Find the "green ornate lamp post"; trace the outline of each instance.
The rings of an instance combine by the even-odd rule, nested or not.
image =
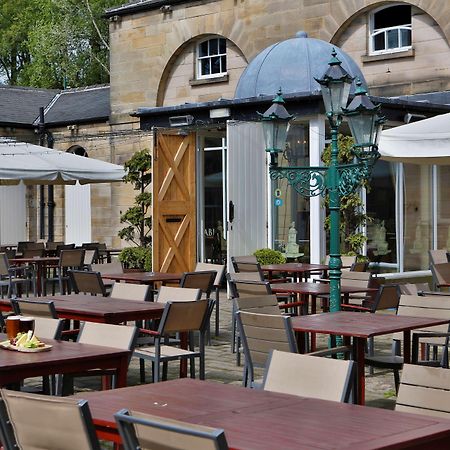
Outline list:
[[[341,197],[355,191],[362,180],[370,178],[373,165],[379,157],[377,146],[379,136],[384,120],[378,114],[381,105],[374,105],[358,80],[353,101],[346,107],[353,78],[343,69],[334,49],[327,70],[321,79],[315,79],[320,84],[325,108],[331,131],[331,160],[329,166],[311,167],[278,167],[278,155],[284,148],[290,119],[292,118],[283,106],[284,101],[280,91],[275,98],[272,105],[262,116],[262,120],[266,142],[266,151],[271,153],[269,172],[272,180],[287,179],[288,183],[296,192],[305,197],[329,194],[330,225],[330,272],[330,312],[340,311],[341,291],[340,214]],[[347,118],[355,142],[352,151],[355,158],[352,164],[338,165],[338,132],[344,116]]]

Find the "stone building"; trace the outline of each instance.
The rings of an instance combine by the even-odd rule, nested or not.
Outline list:
[[[111,63],[111,125],[126,122],[154,132],[154,180],[155,268],[176,269],[191,267],[196,259],[215,259],[213,239],[218,227],[225,225],[229,253],[248,253],[257,247],[286,242],[288,227],[293,220],[297,223],[300,247],[317,263],[326,252],[321,223],[323,212],[319,201],[303,201],[286,192],[289,207],[274,211],[270,189],[264,182],[263,143],[257,131],[251,129],[250,122],[256,119],[256,111],[264,112],[279,85],[269,82],[257,88],[250,98],[236,95],[239,81],[245,69],[272,45],[294,37],[298,31],[336,46],[352,58],[363,75],[372,95],[376,96],[389,120],[386,126],[393,126],[448,111],[449,70],[450,6],[447,2],[413,0],[400,2],[368,0],[206,0],[200,1],[146,0],[130,2],[107,11],[106,16],[110,21]],[[373,188],[366,196],[367,212],[384,223],[389,250],[380,260],[400,270],[425,268],[427,261],[417,259],[412,251],[418,226],[425,239],[424,249],[446,245],[450,216],[443,200],[448,194],[448,168],[379,162],[374,173]],[[290,142],[299,159],[309,164],[318,163],[327,133],[318,87],[306,93],[294,83],[305,76],[305,71],[290,63],[296,59],[285,55],[266,76],[289,85],[281,87],[286,94],[288,111],[296,115]],[[260,158],[253,152],[246,160],[242,140],[234,134],[242,121],[249,124],[244,134],[247,147],[261,147]],[[233,145],[240,149],[240,161],[233,163]],[[258,218],[257,225],[249,225],[251,217]],[[401,190],[404,207],[399,206]],[[246,77],[258,77],[255,71]]]

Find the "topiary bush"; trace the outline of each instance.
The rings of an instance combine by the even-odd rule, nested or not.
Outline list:
[[[272,249],[266,248],[262,248],[264,249],[259,249],[254,252],[254,256],[255,255],[259,264],[263,265],[276,264],[282,264],[286,262],[286,259],[281,252]]]
[[[118,258],[121,263],[125,269],[142,269],[147,272],[152,270],[152,251],[151,247],[126,247],[119,253]]]

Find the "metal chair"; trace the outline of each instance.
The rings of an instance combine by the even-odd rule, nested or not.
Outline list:
[[[268,391],[341,402],[349,402],[355,373],[353,361],[318,357],[287,352],[272,350],[268,358],[263,383],[263,389]]]
[[[14,295],[18,296],[19,292],[17,288],[18,285],[24,285],[26,290],[27,297],[31,286],[34,295],[36,295],[36,275],[34,269],[30,266],[26,265],[22,266],[10,266],[8,259],[5,253],[0,253],[0,286],[8,286],[7,296],[10,297]]]
[[[447,258],[447,254],[448,250],[446,249],[437,249],[433,250],[428,250],[430,261],[430,266],[436,264],[441,264],[449,262]]]
[[[53,301],[38,300],[11,299],[11,303],[13,311],[17,315],[25,315],[35,317],[41,317],[46,318],[57,319],[58,317]]]
[[[114,415],[123,444],[125,450],[164,448],[164,450],[180,450],[191,449],[214,450],[228,450],[228,445],[226,439],[224,430],[211,428],[179,421],[145,414],[137,412],[130,413],[127,409],[123,409]]]
[[[58,264],[56,268],[56,272],[54,277],[49,278],[47,279],[53,283],[53,296],[55,292],[55,287],[54,283],[58,282],[60,295],[66,293],[65,287],[67,287],[67,292],[70,293],[72,288],[70,282],[68,271],[71,270],[82,270],[84,262],[84,257],[85,249],[73,249],[71,250],[60,250],[59,260]]]
[[[442,289],[447,290],[450,288],[450,262],[445,262],[447,263],[433,264],[431,266],[431,270],[433,278],[433,282],[434,286],[438,289]]]
[[[160,364],[175,360],[190,360],[190,367],[191,377],[195,379],[195,369],[194,362],[195,358],[199,358],[199,379],[205,379],[205,336],[211,313],[214,306],[214,300],[203,299],[195,301],[167,302],[157,331],[147,330],[145,332],[154,337],[154,346],[137,347],[134,352],[134,356],[144,360],[151,360],[153,369],[153,382],[158,382],[160,379]],[[192,337],[189,340],[189,350],[169,345],[169,334],[181,332],[190,333],[199,331],[199,339],[198,350],[194,350],[194,345]],[[163,380],[167,375],[167,367],[164,365]]]
[[[69,278],[70,284],[73,288],[76,294],[81,293],[88,293],[94,295],[100,295],[104,297],[108,295],[100,273],[99,272],[80,270],[68,270],[67,273]]]
[[[87,401],[83,400],[45,396],[2,389],[1,394],[6,408],[0,412],[0,420],[2,424],[2,428],[11,431],[8,421],[12,426],[13,433],[9,432],[6,446],[6,450],[12,450],[13,448],[32,449],[60,450],[62,447],[66,450],[77,450],[81,449],[100,450],[100,446],[96,435]],[[12,440],[14,447],[7,447]]]

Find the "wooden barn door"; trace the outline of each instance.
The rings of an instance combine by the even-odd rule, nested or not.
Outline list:
[[[193,270],[196,262],[196,196],[195,169],[196,165],[195,134],[177,135],[157,131],[153,165],[153,270],[174,273]]]

